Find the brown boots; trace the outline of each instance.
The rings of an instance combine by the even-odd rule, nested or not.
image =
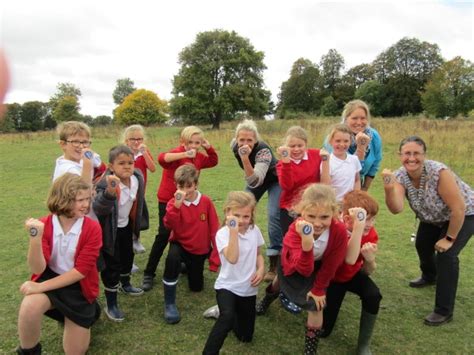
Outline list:
[[[275,255],[273,256],[269,256],[269,268],[267,272],[264,276],[264,281],[267,282],[272,282],[276,275],[277,271],[276,269],[277,267],[278,260],[280,256],[279,255]]]

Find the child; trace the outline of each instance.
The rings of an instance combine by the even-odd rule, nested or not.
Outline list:
[[[142,173],[144,179],[145,189],[147,182],[147,170],[154,172],[157,170],[151,154],[144,142],[145,136],[145,132],[143,126],[136,124],[137,125],[132,125],[126,128],[123,134],[123,141],[132,151],[134,155],[135,168],[139,168]],[[140,254],[146,251],[140,240],[134,237],[133,242],[133,248],[134,252]],[[144,207],[147,211],[146,202]]]
[[[330,185],[335,188],[337,201],[340,202],[346,193],[355,190],[360,190],[361,186],[359,173],[362,167],[358,158],[354,155],[348,154],[348,150],[351,143],[351,131],[347,125],[343,124],[336,124],[331,130],[328,136],[328,141],[332,148],[332,153],[329,154],[326,150],[321,149],[321,155],[322,159],[321,166],[321,182]]]
[[[343,261],[346,254],[347,244],[347,233],[343,224],[334,218],[338,208],[333,189],[327,185],[313,184],[306,188],[300,201],[294,209],[302,216],[291,224],[287,233],[284,238],[281,259],[281,266],[278,270],[278,277],[280,281],[281,298],[282,302],[290,301],[308,312],[306,328],[304,354],[315,354],[320,336],[323,319],[323,310],[326,304],[326,290],[337,269]]]
[[[100,315],[100,307],[96,301],[99,291],[98,273],[96,264],[102,242],[100,225],[86,216],[90,208],[91,190],[90,185],[84,182],[79,176],[70,173],[66,173],[54,181],[47,200],[47,206],[51,214],[39,220],[31,218],[24,223],[30,236],[27,260],[29,267],[33,274],[32,281],[26,281],[21,285],[20,290],[24,297],[19,310],[18,327],[20,346],[16,352],[20,354],[41,354],[40,336],[42,316],[44,314],[64,324],[63,348],[65,353],[85,354],[89,346],[90,338],[90,328]]]
[[[202,354],[218,354],[228,333],[233,329],[238,339],[243,342],[251,342],[254,332],[256,295],[258,291],[257,287],[263,279],[264,271],[264,262],[260,250],[265,241],[259,229],[254,223],[256,200],[250,192],[237,191],[229,193],[224,208],[226,223],[217,233],[216,238],[217,248],[222,264],[219,275],[215,283],[216,295],[220,315],[210,333]]]
[[[345,262],[339,267],[333,280],[327,289],[326,306],[324,310],[322,338],[330,335],[334,326],[342,303],[347,291],[354,293],[360,297],[362,304],[357,350],[357,354],[370,354],[369,345],[382,297],[378,288],[369,275],[376,269],[375,255],[377,251],[378,236],[373,226],[378,210],[378,204],[368,193],[359,190],[347,193],[344,197],[342,205],[342,211],[344,224],[351,235],[347,251]]]
[[[216,271],[220,263],[215,245],[215,237],[219,224],[215,208],[210,198],[197,191],[199,171],[192,165],[187,164],[179,167],[175,173],[175,181],[178,188],[172,199],[168,202],[164,222],[166,227],[171,231],[170,244],[163,277],[165,304],[165,309],[164,313],[166,322],[170,324],[178,323],[181,319],[176,306],[176,289],[182,261],[187,266],[188,284],[191,291],[198,292],[202,290],[204,281],[203,276],[204,263],[211,251],[211,244],[214,246],[210,258],[210,263]]]
[[[59,135],[59,144],[64,153],[62,157],[57,158],[55,168],[53,175],[53,181],[67,172],[81,176],[86,183],[92,183],[94,175],[94,169],[99,169],[101,165],[101,160],[99,155],[90,149],[91,142],[90,140],[91,132],[89,127],[83,122],[69,121],[58,126],[57,131]]]
[[[321,163],[320,151],[316,149],[307,148],[307,142],[308,140],[307,133],[301,126],[292,126],[287,131],[285,137],[285,145],[278,148],[278,152],[281,158],[276,167],[279,181],[282,191],[280,198],[280,220],[283,236],[287,231],[289,226],[294,220],[289,212],[293,206],[297,204],[302,192],[308,184],[319,182],[320,178],[319,167]]]
[[[119,288],[124,293],[133,296],[139,296],[144,293],[142,289],[133,287],[130,282],[130,273],[134,257],[132,245],[133,234],[139,236],[142,225],[148,225],[147,216],[143,214],[144,198],[144,181],[140,170],[134,168],[134,158],[132,150],[124,145],[119,145],[112,148],[109,153],[109,164],[106,172],[96,187],[97,195],[93,203],[93,208],[99,219],[103,234],[103,241],[102,256],[105,267],[101,273],[102,281],[104,285],[107,305],[104,312],[113,321],[124,321],[124,315],[117,303],[117,292]]]
[[[216,151],[204,137],[202,130],[194,126],[189,126],[182,129],[180,141],[180,146],[166,153],[160,153],[158,157],[158,162],[163,168],[162,178],[160,184],[157,195],[158,199],[159,217],[159,224],[158,233],[155,238],[144,273],[142,289],[147,292],[153,288],[153,282],[158,264],[165,248],[167,247],[170,232],[165,226],[163,220],[166,213],[166,207],[169,200],[172,199],[176,191],[176,186],[174,180],[174,173],[179,166],[186,164],[192,164],[199,170],[216,166],[218,162],[218,157]],[[201,146],[205,149],[206,154],[199,152]]]

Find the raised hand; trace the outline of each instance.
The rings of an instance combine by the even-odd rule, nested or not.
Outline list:
[[[349,214],[354,222],[354,223],[358,223],[365,224],[367,214],[366,210],[360,207],[353,207],[355,208],[351,208],[348,210]]]
[[[239,147],[238,152],[239,156],[242,157],[248,157],[250,155],[251,151],[250,147],[247,145],[243,145]]]
[[[391,170],[389,169],[383,169],[382,173],[382,177],[384,185],[384,187],[389,187],[394,186],[395,181],[395,177]]]
[[[290,151],[288,147],[286,146],[281,146],[277,148],[277,153],[281,156],[281,160],[286,163],[288,163],[290,160]]]
[[[25,227],[28,232],[28,233],[31,238],[39,237],[40,239],[43,234],[44,228],[44,223],[37,219],[31,218],[30,218],[25,221]]]
[[[203,139],[201,144],[203,148],[207,149],[206,150],[210,148],[211,146],[211,145],[208,140],[204,139]]]
[[[191,159],[196,157],[197,152],[196,149],[190,149],[186,151],[185,154],[187,158],[191,158]]]
[[[147,148],[147,146],[146,145],[142,143],[142,145],[141,143],[138,147],[138,151],[143,154],[144,154]]]
[[[358,132],[355,138],[357,147],[360,148],[366,149],[370,142],[370,137],[364,133],[362,132]]]
[[[120,182],[120,180],[117,176],[113,175],[109,175],[106,177],[107,187],[107,192],[112,195],[115,195],[116,193],[116,189]]]
[[[174,204],[176,208],[180,208],[185,198],[186,192],[178,189],[174,194],[175,202]]]
[[[328,161],[330,156],[330,154],[326,149],[322,148],[321,150],[320,148],[320,157],[322,161]]]
[[[226,224],[230,230],[231,231],[238,231],[238,221],[237,217],[231,215],[226,217]]]
[[[304,220],[301,219],[296,222],[296,229],[297,233],[301,236],[302,247],[303,251],[308,251],[312,250],[314,241],[313,233],[314,235],[313,225],[310,223]]]

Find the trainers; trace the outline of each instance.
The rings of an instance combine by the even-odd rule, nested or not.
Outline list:
[[[149,275],[144,275],[144,276],[141,288],[146,292],[150,291],[153,288],[154,284],[154,277]]]
[[[116,306],[114,306],[108,307],[106,305],[104,309],[105,313],[110,320],[117,322],[121,322],[125,319],[124,316],[123,312]]]
[[[205,310],[203,314],[204,318],[211,318],[218,319],[220,314],[219,308],[218,305],[215,305]]]
[[[280,292],[279,297],[280,297],[280,301],[284,309],[289,312],[293,314],[298,314],[302,312],[301,308],[294,303],[282,292]]]
[[[420,288],[436,284],[434,280],[427,280],[422,277],[422,276],[420,277],[410,281],[409,284],[410,287],[415,288]]]
[[[142,244],[139,239],[134,239],[133,242],[133,249],[135,254],[141,254],[146,252],[146,250],[144,246]]]
[[[139,267],[134,263],[133,263],[131,271],[131,273],[137,273],[139,271]]]
[[[131,284],[123,285],[122,284],[119,286],[119,290],[123,293],[132,296],[141,296],[144,292],[144,290],[140,288],[133,287]]]

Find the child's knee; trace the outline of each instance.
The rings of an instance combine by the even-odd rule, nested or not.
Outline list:
[[[28,295],[24,297],[20,307],[19,314],[20,318],[24,317],[28,317],[30,318],[44,314],[50,307],[49,300],[46,295],[42,294],[36,294],[32,295]]]

